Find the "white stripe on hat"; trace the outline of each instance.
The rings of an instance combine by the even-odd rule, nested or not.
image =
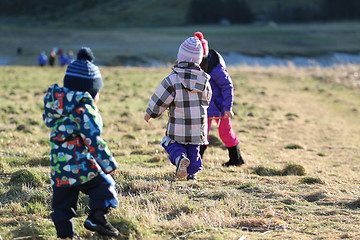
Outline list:
[[[178,62],[191,62],[200,64],[202,60],[203,56],[203,50],[201,42],[198,38],[191,37],[187,39],[180,45],[178,53]]]

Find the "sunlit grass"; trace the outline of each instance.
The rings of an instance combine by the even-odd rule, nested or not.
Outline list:
[[[143,119],[149,98],[160,82],[170,72],[168,68],[133,68],[101,67],[105,85],[101,91],[99,107],[104,123],[103,136],[120,166],[114,175],[121,205],[110,212],[109,219],[121,232],[120,239],[238,239],[242,236],[252,239],[310,239],[315,237],[334,239],[347,236],[353,238],[360,234],[358,226],[359,219],[358,174],[360,154],[358,144],[360,140],[358,80],[355,73],[360,71],[358,66],[339,67],[331,69],[282,67],[265,68],[244,66],[228,69],[234,83],[235,94],[233,127],[239,138],[241,151],[246,164],[240,167],[225,168],[220,165],[228,159],[228,154],[218,135],[215,122],[210,131],[210,145],[203,156],[204,169],[199,172],[198,182],[178,181],[175,176],[175,171],[160,143],[165,131],[167,116],[151,120],[148,125]],[[3,239],[22,238],[55,239],[55,231],[49,215],[51,211],[51,188],[49,184],[49,131],[42,122],[43,101],[44,93],[50,85],[56,82],[61,86],[65,68],[10,67],[0,67],[0,177],[0,234]],[[87,239],[103,239],[83,228],[82,224],[87,216],[89,198],[81,194],[75,223],[78,234]]]

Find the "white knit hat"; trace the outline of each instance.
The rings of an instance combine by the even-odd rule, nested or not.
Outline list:
[[[202,62],[203,56],[203,49],[201,41],[196,37],[190,37],[184,41],[180,46],[178,52],[178,63],[183,62],[191,62],[199,64]]]

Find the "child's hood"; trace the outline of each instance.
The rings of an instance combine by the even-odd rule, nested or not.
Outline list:
[[[197,69],[180,66],[179,67],[180,63],[179,65],[173,67],[173,71],[178,75],[180,80],[182,84],[187,90],[191,91],[200,92],[204,91],[206,84],[209,80],[210,76],[199,68]]]
[[[79,104],[79,102],[85,99],[89,101],[92,101],[90,94],[86,92],[72,91],[65,87],[61,88],[57,84],[53,84],[48,90],[44,98],[44,112],[43,117],[46,124],[48,125],[48,122],[64,118]]]

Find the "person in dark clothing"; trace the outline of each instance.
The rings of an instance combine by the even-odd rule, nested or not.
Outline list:
[[[208,43],[201,32],[196,32],[194,35],[202,42],[204,53],[203,61],[201,63],[201,68],[211,76],[210,83],[213,95],[207,111],[208,117],[208,132],[207,136],[209,137],[209,133],[212,121],[213,119],[217,123],[219,136],[226,147],[227,147],[229,156],[229,161],[223,164],[224,167],[233,166],[239,166],[245,163],[241,155],[239,145],[239,141],[236,134],[232,128],[231,119],[233,116],[232,105],[233,107],[233,84],[230,75],[228,74],[225,62],[221,55],[216,51],[212,49],[209,50]],[[202,157],[208,145],[202,145],[200,149],[200,154]]]
[[[51,51],[50,55],[48,61],[49,59],[49,65],[51,66],[55,66],[56,60],[56,52],[55,51]]]

